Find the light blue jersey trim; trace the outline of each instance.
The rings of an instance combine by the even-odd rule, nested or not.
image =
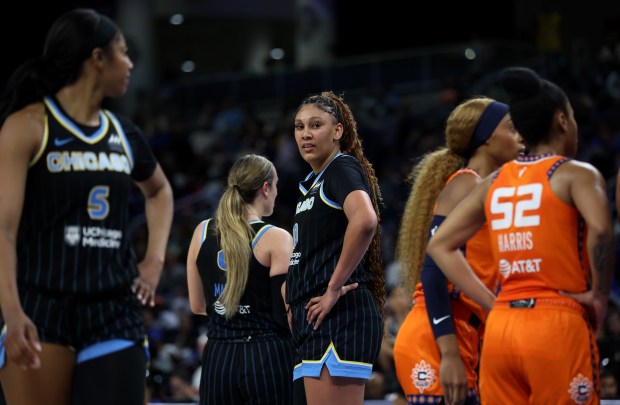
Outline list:
[[[303,195],[307,195],[308,191],[315,187],[319,180],[322,176],[324,172],[334,160],[340,156],[345,155],[341,152],[338,152],[330,162],[319,172],[313,182],[310,188],[311,189],[306,189],[302,184],[302,182],[306,181],[312,176],[313,172],[311,172],[305,177],[303,181],[299,183],[299,188]],[[321,186],[322,188],[322,184],[321,182]]]
[[[45,114],[44,119],[44,130],[41,144],[34,158],[30,161],[29,166],[30,167],[34,166],[39,160],[43,154],[49,140],[49,123],[48,114]]]
[[[251,247],[253,250],[259,240],[264,234],[267,230],[273,227],[274,226],[269,224],[264,226],[256,233],[256,234],[252,241]]]
[[[212,220],[210,219],[208,219],[202,222],[204,223],[203,229],[201,235],[201,239],[200,244],[202,245],[206,239],[209,222]]]
[[[332,208],[338,209],[339,210],[343,210],[342,205],[338,204],[338,203],[331,200],[326,196],[323,189],[323,184],[325,183],[321,183],[320,190],[320,197],[323,202]]]
[[[107,132],[109,127],[109,120],[107,115],[100,111],[99,113],[100,123],[99,127],[92,135],[88,136],[77,126],[73,122],[70,118],[66,116],[58,106],[54,102],[51,97],[45,97],[44,102],[59,123],[66,129],[81,140],[89,144],[93,144],[102,139]]]
[[[293,380],[303,377],[319,377],[324,364],[327,367],[331,376],[357,378],[369,380],[372,372],[372,364],[360,362],[341,360],[338,355],[332,342],[321,359],[317,361],[313,360],[302,360],[302,363],[294,366]]]

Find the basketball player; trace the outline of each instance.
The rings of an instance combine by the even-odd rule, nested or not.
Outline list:
[[[615,257],[613,231],[604,178],[592,165],[572,159],[577,149],[577,127],[572,106],[564,92],[556,85],[527,68],[515,67],[502,72],[502,83],[509,97],[510,112],[516,128],[526,141],[531,154],[506,164],[480,184],[450,215],[429,242],[428,252],[448,278],[483,307],[491,310],[487,320],[481,355],[480,386],[482,403],[496,405],[522,403],[551,404],[599,404],[599,367],[595,333],[600,330],[607,308]],[[485,221],[489,224],[491,248],[499,274],[500,290],[497,298],[474,274],[459,249]]]
[[[58,18],[48,32],[43,53],[38,59],[24,63],[14,74],[0,105],[0,302],[5,323],[2,339],[0,381],[9,404],[117,404],[142,405],[144,401],[147,358],[141,304],[154,305],[155,291],[162,271],[172,216],[173,201],[171,188],[140,130],[127,119],[102,108],[104,98],[121,96],[126,92],[132,67],[123,34],[111,19],[90,9],[74,9]],[[137,265],[128,231],[130,193],[135,183],[144,196],[149,237],[145,257]]]
[[[245,155],[230,168],[227,187],[219,202],[215,219],[207,219],[197,226],[192,239],[187,260],[189,296],[192,312],[207,315],[207,335],[209,339],[203,354],[200,399],[200,405],[280,404],[289,405],[293,399],[292,383],[294,360],[294,348],[284,306],[284,283],[293,247],[292,236],[285,230],[263,222],[262,218],[272,214],[277,194],[278,177],[274,166],[268,159],[257,155]]]
[[[305,98],[297,110],[294,124],[296,141],[302,157],[313,169],[299,185],[300,194],[296,210],[293,234],[295,248],[291,257],[286,286],[286,300],[291,306],[293,336],[298,346],[294,378],[304,380],[307,401],[309,405],[340,404],[363,404],[365,381],[370,378],[373,363],[377,358],[383,335],[382,307],[385,295],[382,263],[381,262],[378,206],[381,196],[373,168],[364,155],[353,114],[343,99],[330,91]]]
[[[446,147],[427,154],[412,170],[413,184],[401,225],[398,247],[398,256],[402,270],[407,277],[407,290],[411,291],[415,286],[414,305],[398,332],[394,348],[394,357],[399,381],[409,403],[440,403],[444,397],[447,404],[479,404],[477,372],[482,325],[486,317],[486,311],[447,282],[445,277],[430,258],[424,256],[427,241],[454,207],[469,194],[476,184],[502,164],[517,157],[525,148],[511,121],[507,105],[484,97],[468,99],[455,108],[448,118],[446,126]],[[468,261],[488,288],[494,290],[497,282],[495,264],[489,251],[488,230],[486,223],[465,246],[464,251]]]

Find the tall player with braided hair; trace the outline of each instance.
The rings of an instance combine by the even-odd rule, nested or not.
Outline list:
[[[382,310],[385,294],[380,246],[379,217],[380,191],[374,170],[364,155],[355,120],[349,107],[342,98],[330,91],[304,98],[295,115],[295,137],[301,156],[313,169],[299,185],[300,196],[297,204],[293,232],[295,247],[291,259],[286,285],[286,299],[291,308],[293,336],[298,346],[294,378],[304,378],[307,400],[309,405],[332,403],[345,404],[363,404],[365,381],[370,378],[373,363],[378,355],[383,335],[383,321]]]
[[[507,105],[485,97],[476,97],[463,102],[453,110],[446,123],[446,146],[425,155],[412,171],[412,186],[401,225],[397,254],[406,279],[406,289],[413,292],[414,305],[399,330],[394,347],[394,356],[398,378],[409,403],[438,403],[444,398],[447,404],[477,404],[479,400],[476,370],[478,366],[481,323],[486,317],[486,311],[447,282],[444,275],[428,257],[424,257],[427,240],[456,205],[465,198],[476,184],[502,164],[517,157],[525,148],[511,121]],[[493,289],[496,284],[496,270],[489,250],[488,230],[485,225],[464,247],[467,258],[488,287]]]
[[[599,404],[599,368],[595,333],[600,330],[607,308],[615,262],[614,237],[605,180],[594,166],[572,159],[577,150],[578,130],[571,103],[562,89],[528,68],[514,67],[502,71],[501,80],[509,99],[510,112],[515,126],[527,143],[530,154],[507,163],[479,184],[451,213],[429,242],[427,251],[448,278],[483,307],[489,309],[481,355],[480,386],[482,403],[491,405],[526,404]],[[485,222],[489,225],[490,247],[499,275],[500,288],[497,298],[475,275],[459,249]]]

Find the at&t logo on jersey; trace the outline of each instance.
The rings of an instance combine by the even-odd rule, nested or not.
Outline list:
[[[223,316],[225,313],[225,307],[218,299],[214,304],[214,311],[219,315]],[[239,305],[238,309],[238,313],[243,315],[251,313],[249,305]]]
[[[302,202],[297,203],[296,213],[294,214],[300,214],[298,213],[303,212],[312,209],[314,203],[315,197],[311,197],[306,199]]]
[[[424,391],[432,386],[436,379],[436,373],[429,364],[423,360],[413,368],[410,376],[414,385],[419,389],[420,393],[423,393]]]
[[[512,262],[502,259],[499,262],[499,271],[504,279],[512,274],[527,273],[536,273],[540,272],[540,266],[543,259],[537,258],[533,259],[516,260]]]
[[[214,304],[214,310],[218,315],[222,315],[222,317],[225,313],[225,307],[218,299]]]

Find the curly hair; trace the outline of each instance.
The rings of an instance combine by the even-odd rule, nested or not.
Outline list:
[[[411,188],[401,222],[396,249],[396,258],[400,264],[405,289],[407,294],[411,295],[420,279],[421,270],[426,252],[426,247],[436,201],[447,180],[455,171],[464,166],[467,161],[473,134],[479,119],[486,107],[495,100],[485,97],[476,97],[463,102],[452,111],[445,124],[446,145],[421,157],[421,159],[413,168],[408,179]]]

